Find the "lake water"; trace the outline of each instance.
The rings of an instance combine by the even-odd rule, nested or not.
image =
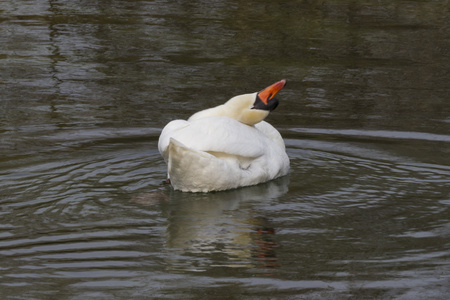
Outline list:
[[[0,292],[5,299],[344,299],[446,299],[450,293],[450,29],[448,1],[178,1],[74,0],[22,1],[0,0]],[[235,95],[257,91],[285,77],[288,85],[279,93],[280,106],[266,119],[283,134],[291,162],[290,176],[256,186],[217,193],[181,193],[161,184],[165,178],[166,167],[156,148],[159,132],[172,119],[187,119],[192,113],[224,102]]]

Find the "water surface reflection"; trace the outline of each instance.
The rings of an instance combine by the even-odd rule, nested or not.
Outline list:
[[[208,194],[202,196],[172,192],[170,206],[163,210],[168,219],[167,236],[168,268],[172,270],[205,271],[218,267],[241,267],[246,268],[265,267],[274,267],[278,265],[275,253],[276,244],[271,236],[279,229],[273,227],[267,217],[254,210],[253,205],[264,206],[269,206],[288,191],[289,178],[286,176],[274,181],[245,189],[239,189],[221,193]]]
[[[0,1],[2,12],[0,42],[0,251],[0,291],[11,299],[141,298],[145,297],[194,299],[223,297],[353,298],[444,299],[450,293],[449,236],[450,183],[449,148],[449,56],[448,3],[444,1],[238,1],[102,1]],[[290,175],[270,183],[221,193],[199,194],[175,192],[160,183],[165,177],[166,167],[156,148],[160,129],[171,119],[184,118],[199,110],[222,103],[234,95],[256,91],[283,77],[289,82],[280,95],[280,106],[267,119],[284,135],[292,167]]]

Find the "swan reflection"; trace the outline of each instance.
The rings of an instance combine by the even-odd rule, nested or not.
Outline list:
[[[206,271],[213,267],[243,267],[247,268],[262,267],[277,267],[279,263],[276,257],[276,230],[269,217],[265,216],[263,206],[269,206],[288,191],[289,177],[285,176],[276,180],[255,186],[222,192],[204,194],[184,193],[171,190],[169,197],[170,201],[163,204],[163,209],[168,221],[166,240],[166,261],[170,270]]]

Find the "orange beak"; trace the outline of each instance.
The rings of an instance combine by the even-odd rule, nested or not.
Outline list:
[[[271,85],[258,93],[259,97],[264,104],[267,105],[268,101],[272,99],[286,84],[286,80],[283,79]]]

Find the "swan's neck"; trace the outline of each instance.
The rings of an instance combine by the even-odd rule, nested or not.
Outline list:
[[[229,117],[238,121],[245,124],[252,126],[264,120],[268,115],[270,111],[257,109],[252,109],[257,93],[247,94],[234,97],[229,100],[224,104],[219,106],[201,111],[191,116],[188,121],[192,121],[198,119],[213,116],[224,116]]]

